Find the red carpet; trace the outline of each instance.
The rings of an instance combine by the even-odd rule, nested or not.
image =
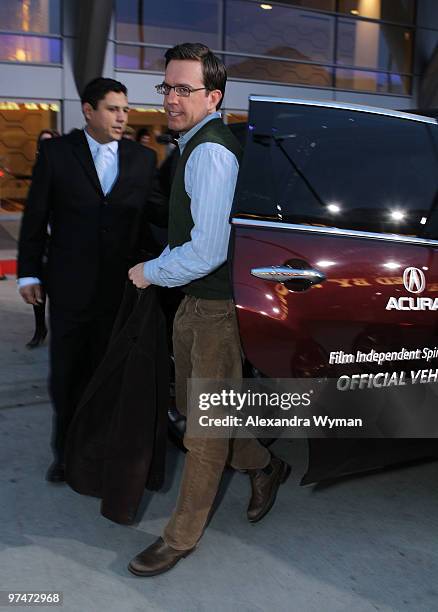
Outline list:
[[[17,263],[15,259],[11,259],[1,260],[0,258],[0,278],[4,276],[5,275],[16,275]]]

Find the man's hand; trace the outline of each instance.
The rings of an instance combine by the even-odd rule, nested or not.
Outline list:
[[[39,305],[44,303],[44,293],[41,284],[30,284],[23,287],[19,288],[19,292],[25,302],[34,306]]]
[[[135,266],[129,270],[128,275],[129,278],[137,288],[142,289],[148,287],[151,283],[145,279],[144,274],[144,263],[140,263]]]

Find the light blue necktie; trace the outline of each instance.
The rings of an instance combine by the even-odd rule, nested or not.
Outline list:
[[[109,189],[107,171],[110,159],[110,153],[106,145],[100,145],[97,152],[94,162],[95,166],[99,179],[103,193],[106,195]]]

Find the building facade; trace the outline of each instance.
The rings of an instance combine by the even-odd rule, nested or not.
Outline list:
[[[83,125],[79,93],[86,81],[100,74],[118,79],[127,84],[131,106],[130,125],[135,128],[146,126],[151,129],[152,143],[161,157],[165,154],[154,138],[166,129],[161,97],[156,94],[154,85],[162,81],[164,68],[163,56],[166,49],[180,42],[204,42],[222,56],[227,66],[229,79],[223,108],[227,121],[245,119],[249,94],[343,101],[404,110],[434,104],[437,76],[435,49],[438,41],[438,6],[436,0],[286,0],[266,3],[250,0],[90,0],[86,3],[73,0],[2,0],[0,8],[0,198],[21,196],[34,159],[36,137],[41,128],[52,127],[64,133]]]

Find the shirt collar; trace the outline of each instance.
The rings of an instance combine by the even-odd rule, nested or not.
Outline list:
[[[110,142],[103,145],[95,140],[88,132],[84,127],[84,133],[88,142],[93,158],[94,156],[102,145],[116,155],[118,151],[118,144],[119,144],[117,140],[110,141]]]
[[[178,145],[181,153],[183,152],[184,148],[190,139],[208,122],[214,119],[221,118],[221,112],[217,111],[211,114],[210,114],[205,117],[198,123],[188,131],[182,134],[177,140]]]

